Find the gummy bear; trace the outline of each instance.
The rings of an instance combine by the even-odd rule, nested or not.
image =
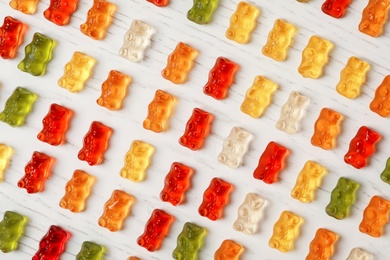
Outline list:
[[[210,70],[209,75],[208,81],[204,87],[203,90],[204,93],[218,100],[226,98],[228,90],[233,83],[235,74],[239,67],[237,64],[223,57],[219,57],[216,61],[214,67]]]
[[[49,229],[47,233],[43,236],[39,244],[39,248],[35,255],[32,258],[32,260],[39,260],[43,259],[48,260],[60,260],[60,255],[64,252],[66,244],[70,237],[71,236],[69,232],[65,230],[58,226],[52,225]]]
[[[169,4],[169,0],[148,0],[146,1],[150,2],[155,5],[159,7],[164,7],[168,5]]]
[[[25,120],[28,115],[31,111],[36,100],[39,97],[34,93],[25,88],[17,87],[13,92],[6,102],[4,110],[0,114],[0,120],[14,127],[21,126],[25,124]]]
[[[389,157],[386,162],[386,164],[385,168],[381,174],[380,176],[383,181],[389,184],[390,184],[390,157]],[[1,147],[0,149],[0,158],[1,156]],[[1,166],[0,168],[1,170]]]
[[[264,209],[267,203],[265,199],[256,194],[252,193],[248,193],[245,198],[243,202],[238,209],[238,215],[233,225],[233,228],[238,231],[240,231],[247,235],[251,235],[255,234],[258,228],[258,225],[263,216]]]
[[[200,215],[208,218],[213,221],[214,221],[223,217],[223,210],[225,206],[229,203],[229,195],[233,189],[233,185],[219,178],[213,178],[210,183],[209,187],[205,191],[203,195],[203,200],[201,204],[198,209]]]
[[[296,0],[299,2],[303,3],[307,3],[311,1],[312,0]]]
[[[45,117],[42,122],[43,124],[43,128],[36,137],[43,142],[48,143],[52,145],[59,145],[65,142],[65,134],[69,126],[69,122],[73,113],[71,110],[63,106],[56,104],[52,104],[47,115]]]
[[[81,170],[75,170],[73,176],[67,183],[65,187],[65,194],[62,198],[59,204],[62,208],[70,210],[72,212],[80,212],[85,209],[86,199],[90,196],[92,186],[95,182],[95,178],[91,175]]]
[[[371,199],[368,205],[365,209],[363,213],[363,218],[359,226],[360,232],[365,233],[373,237],[380,237],[383,233],[384,225],[388,223],[389,219],[390,207],[390,201],[383,198],[375,195]]]
[[[124,220],[129,214],[131,207],[135,200],[134,197],[120,190],[114,190],[109,200],[105,204],[103,213],[101,217],[99,218],[98,223],[100,226],[106,228],[112,232],[118,231],[118,230],[122,229]]]
[[[3,253],[7,253],[15,250],[18,248],[19,240],[24,232],[25,227],[27,220],[27,218],[15,212],[9,211],[5,211],[3,219],[0,223],[0,249]]]
[[[146,118],[143,122],[143,128],[159,133],[167,129],[167,122],[172,112],[173,106],[175,102],[175,97],[167,92],[160,89],[156,91],[154,98],[148,107],[148,114]]]
[[[98,105],[105,107],[110,110],[118,110],[122,107],[122,103],[127,93],[128,86],[131,82],[131,77],[128,76],[120,72],[112,69],[109,73],[107,80],[103,82],[102,87],[102,92],[100,97],[96,101]]]
[[[291,192],[291,197],[292,197],[304,203],[311,202],[315,199],[315,192],[318,187],[320,187],[323,176],[327,173],[327,169],[321,165],[313,161],[308,160],[305,164],[303,168],[300,172],[297,178],[296,183],[294,187]]]
[[[78,156],[79,159],[88,162],[89,165],[93,166],[102,163],[104,159],[104,154],[108,147],[109,141],[113,130],[109,127],[97,121],[93,121],[88,132],[84,137],[84,141],[82,149],[79,151]]]
[[[225,34],[227,38],[241,44],[249,43],[252,31],[256,28],[256,21],[261,11],[255,6],[245,2],[240,2],[237,6],[235,13],[231,16],[230,21],[230,25]]]
[[[127,259],[128,260],[141,260],[137,257],[132,256]]]
[[[320,77],[323,73],[324,66],[328,63],[330,50],[331,51],[334,47],[333,43],[317,36],[313,35],[310,39],[306,47],[302,53],[302,60],[300,66],[298,67],[298,71],[303,77],[315,79]]]
[[[180,260],[198,260],[198,253],[202,247],[204,243],[204,238],[207,232],[206,229],[193,223],[186,222],[183,227],[182,231],[179,235],[177,239],[177,245],[172,254],[173,259]]]
[[[44,12],[44,17],[55,24],[61,26],[69,24],[70,18],[70,17],[75,11],[77,7],[78,3],[79,0],[50,0],[50,4],[48,8]]]
[[[169,80],[175,84],[181,84],[187,81],[189,71],[191,70],[194,64],[195,59],[198,54],[197,50],[184,43],[179,42],[176,47],[174,51],[169,55],[166,68],[162,70],[162,75],[165,79]]]
[[[359,127],[359,129],[355,137],[351,140],[348,151],[344,157],[344,161],[349,164],[358,169],[365,167],[368,162],[369,158],[375,151],[375,144],[381,139],[381,135],[365,126]]]
[[[192,150],[198,150],[202,148],[204,144],[204,140],[209,134],[211,126],[213,119],[213,115],[209,113],[198,108],[194,108],[191,118],[187,122],[185,131],[182,137],[180,137],[179,142],[182,145]]]
[[[361,95],[361,86],[365,83],[366,79],[366,75],[370,68],[370,65],[366,62],[357,58],[353,56],[349,58],[349,59],[346,65],[340,74],[340,80],[336,87],[337,92],[342,95],[348,98],[353,99]]]
[[[263,47],[262,51],[263,55],[267,56],[277,61],[282,61],[286,60],[287,56],[287,52],[290,45],[292,45],[294,36],[295,36],[297,29],[295,26],[281,19],[277,19],[274,24],[273,28],[269,33],[266,45]]]
[[[227,239],[226,241],[225,239],[217,250],[214,255],[214,259],[217,260],[239,260],[241,256],[241,255],[245,250],[245,248],[240,244],[232,240]]]
[[[11,0],[9,4],[12,8],[26,14],[34,14],[36,11],[39,0]]]
[[[222,151],[218,156],[218,161],[226,165],[231,168],[236,168],[242,164],[242,159],[246,152],[247,152],[248,148],[250,142],[253,137],[253,135],[245,130],[239,127],[233,127],[228,137],[224,140],[223,145]]]
[[[285,164],[285,157],[289,154],[289,150],[283,146],[271,141],[267,146],[260,158],[258,165],[253,174],[254,178],[261,180],[268,184],[271,184],[277,181],[279,172],[284,168]]]
[[[4,174],[10,162],[11,158],[13,154],[13,150],[11,147],[4,144],[0,144],[0,181],[1,183],[4,179]]]
[[[254,118],[258,118],[262,116],[265,110],[271,102],[273,93],[278,89],[278,85],[270,80],[262,76],[256,76],[251,87],[247,91],[243,102],[240,108],[242,112]]]
[[[292,134],[298,132],[299,128],[299,123],[302,118],[304,114],[305,109],[309,103],[309,98],[295,91],[292,91],[289,96],[287,102],[282,106],[281,110],[281,114],[279,119],[276,124],[276,128],[287,133]]]
[[[94,0],[93,6],[92,6],[87,15],[86,22],[80,25],[80,29],[82,33],[86,35],[95,40],[101,40],[105,37],[107,28],[109,27],[112,22],[112,19],[116,9],[116,5],[105,0]]]
[[[124,41],[122,47],[120,48],[119,55],[133,62],[138,62],[143,60],[145,50],[149,47],[151,43],[151,39],[152,35],[156,32],[155,28],[148,24],[144,22],[137,20],[133,20],[131,26],[124,36]]]
[[[82,244],[80,252],[76,255],[76,260],[103,260],[104,249],[105,248],[100,245],[90,241],[84,241]]]
[[[387,75],[382,82],[378,87],[375,92],[375,96],[370,104],[370,109],[374,112],[383,117],[387,117],[390,116],[390,75]]]
[[[189,20],[201,25],[209,23],[212,19],[213,15],[215,11],[219,5],[219,0],[193,0],[193,4],[192,8],[188,11],[187,16]]]
[[[51,169],[55,159],[43,153],[35,151],[32,156],[32,158],[25,167],[25,174],[17,183],[18,187],[26,189],[28,193],[35,193],[39,192],[43,190],[45,181],[51,174]]]
[[[158,250],[161,246],[163,240],[168,233],[171,225],[174,220],[173,216],[160,209],[155,209],[146,224],[144,232],[137,240],[138,245],[142,246],[151,252]]]
[[[359,31],[373,37],[377,37],[383,33],[383,28],[387,18],[390,7],[390,0],[369,0],[368,4],[363,11],[361,21],[359,25]]]
[[[313,239],[310,243],[309,248],[309,252],[305,259],[308,260],[329,260],[333,254],[334,250],[334,245],[335,243],[338,239],[338,235],[335,233],[329,230],[322,228],[321,228],[317,230],[317,231],[314,238]]]
[[[139,182],[144,180],[146,176],[146,170],[150,165],[152,156],[154,152],[154,147],[151,145],[145,142],[137,140],[134,140],[131,145],[130,150],[126,153],[124,161],[124,165],[119,174],[124,178],[126,178],[134,182]]]
[[[55,43],[53,39],[40,33],[35,33],[32,42],[28,44],[25,48],[25,57],[18,65],[18,67],[21,71],[29,73],[34,76],[40,76],[45,74],[47,65],[51,59],[53,50],[55,46]]]
[[[171,164],[170,172],[166,175],[164,182],[164,187],[160,194],[161,200],[170,203],[174,206],[181,204],[185,201],[185,192],[189,189],[190,185],[190,179],[194,172],[192,168],[181,163],[175,162]]]
[[[372,254],[369,253],[357,247],[352,249],[347,259],[345,260],[372,260],[373,258]]]
[[[323,4],[321,8],[324,13],[331,16],[335,18],[340,18],[344,16],[347,8],[350,4],[352,0],[326,0]]]
[[[24,35],[27,28],[27,26],[18,20],[10,16],[5,17],[3,25],[0,28],[0,57],[4,59],[10,59],[15,58],[18,47],[22,44]]]
[[[336,138],[339,134],[341,130],[340,124],[344,118],[341,114],[328,108],[323,108],[321,111],[319,116],[314,126],[314,132],[311,141],[312,145],[320,147],[326,150],[336,147]]]

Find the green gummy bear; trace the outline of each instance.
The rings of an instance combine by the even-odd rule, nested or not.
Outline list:
[[[386,163],[385,169],[383,171],[380,176],[382,180],[383,181],[387,183],[388,184],[390,184],[390,157],[389,157]]]
[[[342,219],[349,215],[350,206],[355,202],[356,198],[356,193],[361,184],[353,180],[344,177],[340,177],[336,186],[331,193],[331,199],[329,203],[326,207],[326,213],[331,216],[337,219]]]
[[[27,218],[17,213],[10,211],[5,211],[3,220],[0,223],[0,249],[3,253],[7,253],[16,250],[18,246],[18,242],[24,231],[24,228],[27,221]]]
[[[103,259],[104,249],[105,248],[93,242],[88,241],[84,241],[86,242],[83,242],[80,252],[76,255],[76,260],[99,260]]]
[[[21,126],[25,124],[25,119],[32,109],[34,103],[38,97],[35,93],[32,92],[27,89],[21,87],[17,87],[9,98],[6,102],[4,110],[0,114],[0,120],[14,127],[17,126]]]
[[[203,246],[204,238],[207,232],[204,228],[192,223],[188,222],[184,224],[182,232],[179,235],[177,239],[177,245],[172,254],[172,258],[179,260],[198,260],[198,252],[201,248]]]
[[[188,11],[187,16],[188,19],[198,24],[206,24],[210,22],[215,11],[219,4],[219,0],[194,0],[194,3],[192,8]]]

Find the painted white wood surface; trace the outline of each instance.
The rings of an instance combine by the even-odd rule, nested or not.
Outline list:
[[[323,1],[315,0],[305,4],[290,0],[250,1],[262,10],[250,44],[240,45],[227,39],[224,35],[238,1],[222,0],[211,24],[201,26],[186,19],[186,12],[192,7],[192,1],[172,0],[168,7],[159,8],[144,0],[116,1],[118,9],[104,41],[94,41],[81,33],[79,27],[84,21],[93,0],[81,1],[68,26],[58,27],[44,18],[42,13],[48,6],[49,0],[40,1],[36,15],[26,15],[10,8],[7,0],[0,0],[0,19],[10,15],[28,24],[29,28],[16,58],[12,60],[0,60],[0,106],[2,107],[16,86],[28,87],[40,96],[24,127],[12,128],[5,123],[0,123],[0,142],[13,146],[15,153],[4,180],[0,185],[0,214],[7,210],[14,210],[29,217],[29,221],[18,251],[0,255],[0,259],[28,259],[37,251],[39,241],[51,224],[60,225],[71,232],[72,236],[61,259],[74,259],[83,241],[92,240],[107,247],[106,259],[125,259],[132,254],[144,259],[170,259],[178,236],[185,222],[190,221],[205,227],[208,231],[204,246],[199,255],[201,259],[210,259],[223,240],[232,239],[242,244],[246,249],[242,259],[304,259],[308,252],[309,244],[318,228],[328,228],[339,234],[340,238],[336,245],[334,259],[345,259],[353,247],[359,246],[375,255],[375,259],[388,259],[389,224],[381,238],[373,238],[359,232],[358,228],[364,209],[374,194],[390,199],[390,186],[380,180],[379,176],[389,155],[390,139],[388,121],[368,109],[376,88],[387,74],[390,61],[390,22],[386,25],[384,34],[376,39],[359,32],[357,28],[368,0],[354,0],[344,18],[337,20],[322,13],[320,8]],[[35,77],[17,70],[17,64],[24,56],[24,46],[30,42],[34,32],[43,32],[58,42],[45,76]],[[297,71],[302,51],[313,33],[323,37],[336,44],[322,78],[316,80],[303,78]],[[192,179],[192,187],[187,194],[187,203],[176,207],[160,201],[159,196],[165,176],[174,160],[193,166],[196,172]],[[114,132],[103,164],[91,167],[76,157],[84,136],[93,120],[98,120],[113,128]],[[75,111],[67,137],[67,143],[56,148],[42,142],[36,138],[49,107],[54,102],[67,106]],[[357,170],[342,161],[351,139],[361,125],[368,125],[384,136],[367,168]],[[74,51],[81,51],[98,59],[95,70],[84,91],[73,94],[59,87],[57,81]],[[235,189],[231,195],[231,202],[225,209],[225,218],[213,222],[196,213],[204,191],[212,178],[217,176],[234,184]],[[47,181],[43,192],[31,196],[15,185],[24,173],[24,167],[35,150],[44,152],[56,158],[53,174]],[[84,212],[75,214],[59,207],[58,203],[64,192],[65,183],[70,179],[75,169],[82,169],[94,175],[97,180]],[[226,57],[241,65],[227,99],[218,101],[201,93],[210,69],[218,56]],[[118,55],[125,33],[135,18],[153,25],[157,31],[142,63],[132,63]],[[135,196],[136,201],[122,231],[112,233],[96,224],[105,203],[114,189],[121,189]],[[273,226],[283,210],[290,210],[306,219],[294,251],[284,254],[267,246]],[[242,113],[239,108],[246,92],[256,75],[263,75],[279,84],[272,103],[260,119],[254,119]],[[168,56],[179,41],[185,42],[201,52],[186,84],[175,85],[161,77],[161,70],[165,67]],[[125,154],[134,139],[141,139],[155,146],[156,151],[144,182],[134,183],[119,176]],[[349,101],[334,90],[341,70],[352,55],[368,61],[372,66],[361,97]],[[300,170],[308,159],[318,161],[329,170],[314,202],[305,205],[291,198],[290,193]],[[291,153],[277,183],[268,185],[251,177],[260,156],[271,139],[289,148]],[[300,28],[285,62],[276,62],[262,55],[261,50],[276,18],[283,18]],[[154,208],[161,208],[174,215],[176,219],[160,250],[151,254],[136,244],[137,237],[143,233],[145,223]],[[310,144],[314,123],[323,107],[331,108],[345,115],[337,147],[327,152]],[[167,132],[158,134],[143,129],[142,122],[146,116],[148,105],[159,87],[176,96],[178,100]],[[242,167],[232,170],[216,161],[224,140],[233,126],[241,126],[255,135]],[[194,107],[203,108],[216,116],[203,150],[194,152],[179,145],[178,140]],[[269,200],[258,234],[248,236],[236,231],[232,227],[239,206],[248,192],[254,192]],[[361,183],[357,201],[352,208],[351,215],[343,220],[332,219],[325,212],[325,207],[329,201],[331,192],[340,176],[349,177]],[[97,105],[101,85],[112,68],[131,75],[133,79],[122,110],[113,112]],[[308,96],[311,100],[297,134],[289,135],[274,128],[282,107],[292,89]]]

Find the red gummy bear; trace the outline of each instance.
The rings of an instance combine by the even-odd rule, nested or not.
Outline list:
[[[335,18],[339,18],[343,17],[347,8],[350,4],[352,0],[326,0],[323,4],[321,8],[324,13],[329,15]]]
[[[66,25],[69,23],[70,17],[75,11],[77,7],[78,3],[78,0],[51,0],[50,2],[50,6],[44,12],[44,17],[50,21],[60,26]]]
[[[52,225],[49,229],[47,233],[43,236],[39,244],[39,248],[35,255],[32,258],[32,260],[58,260],[60,255],[64,252],[66,243],[70,237],[70,233],[58,226]]]
[[[17,183],[18,187],[26,189],[28,193],[35,193],[39,192],[43,190],[45,181],[51,174],[51,167],[55,160],[51,157],[45,154],[35,151],[32,156],[32,158],[25,167],[25,174]]]
[[[69,126],[69,122],[73,112],[67,108],[56,104],[52,104],[47,115],[45,117],[42,122],[43,124],[43,128],[40,132],[37,137],[40,141],[48,143],[55,146],[61,144],[65,142],[65,134]]]
[[[219,57],[216,62],[213,68],[210,70],[208,82],[206,84],[203,89],[204,93],[218,100],[223,99],[227,96],[228,90],[233,82],[234,78],[234,74],[235,74],[239,67],[237,64],[223,57]]]
[[[233,189],[233,185],[221,179],[217,178],[213,178],[209,186],[205,191],[203,195],[203,199],[202,203],[199,207],[198,211],[200,215],[208,218],[213,221],[214,221],[222,217],[223,213],[223,209],[225,205],[229,203],[229,194]]]
[[[187,121],[185,132],[183,136],[179,138],[179,143],[184,146],[192,150],[197,150],[203,147],[204,140],[208,135],[210,131],[210,126],[213,119],[213,115],[198,108],[194,108],[191,118]]]
[[[160,194],[161,200],[165,202],[170,202],[174,206],[180,204],[184,201],[185,197],[185,193],[190,185],[190,178],[194,171],[193,169],[183,164],[176,162],[174,162],[171,167],[169,173],[165,176],[164,187]]]
[[[21,22],[9,16],[5,17],[3,25],[0,28],[0,56],[4,59],[11,59],[15,57],[18,46],[20,46],[23,40],[23,37],[26,30],[27,26]]]
[[[272,141],[267,146],[260,158],[258,165],[253,174],[254,178],[261,180],[268,184],[272,184],[277,180],[279,172],[284,168],[284,158],[288,155],[289,151],[287,148]]]
[[[149,251],[152,252],[159,249],[161,247],[162,241],[166,235],[169,231],[171,225],[174,220],[174,217],[160,209],[155,209],[146,224],[144,232],[137,240],[137,243],[141,246],[145,248]]]
[[[375,151],[375,144],[381,139],[381,135],[365,126],[362,126],[358,131],[355,137],[350,141],[349,151],[345,154],[344,159],[346,163],[351,165],[356,168],[359,169],[363,167],[367,164],[369,158]]]
[[[160,7],[164,7],[168,5],[169,4],[169,0],[148,0],[146,1],[150,2],[155,5]]]
[[[84,143],[83,148],[79,151],[78,156],[79,159],[88,162],[88,164],[92,166],[98,164],[102,163],[104,156],[104,154],[108,147],[109,139],[112,134],[113,130],[109,127],[99,122],[93,121],[88,132],[84,138]]]

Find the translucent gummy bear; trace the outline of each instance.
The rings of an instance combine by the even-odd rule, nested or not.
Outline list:
[[[352,249],[347,259],[345,260],[371,260],[373,259],[373,255],[357,247]]]
[[[278,250],[284,253],[290,251],[294,248],[295,240],[299,237],[300,233],[300,227],[303,222],[303,218],[291,212],[287,211],[283,211],[280,216],[280,217],[274,225],[273,230],[273,234],[269,241],[269,246]]]

